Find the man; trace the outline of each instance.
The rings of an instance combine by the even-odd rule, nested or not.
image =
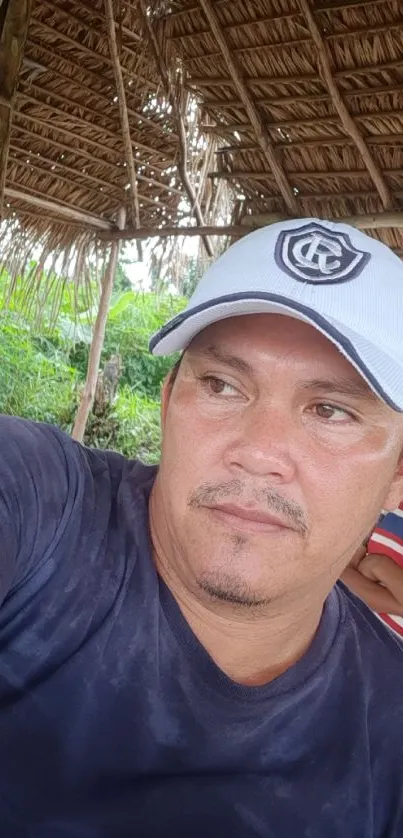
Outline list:
[[[150,344],[154,353],[184,351],[162,394],[163,447],[158,471],[112,453],[86,450],[55,429],[10,418],[1,419],[0,525],[2,550],[0,628],[0,818],[2,838],[138,838],[228,836],[235,838],[400,838],[403,833],[403,652],[399,643],[362,602],[336,581],[384,508],[395,508],[403,490],[403,354],[402,350],[403,270],[400,260],[382,244],[347,226],[301,219],[258,230],[232,247],[209,269],[186,310],[155,335]]]

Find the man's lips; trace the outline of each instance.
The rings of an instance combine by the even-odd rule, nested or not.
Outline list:
[[[277,531],[280,529],[294,529],[288,523],[278,516],[262,509],[250,506],[242,506],[230,504],[218,504],[207,508],[229,524],[241,529],[247,529],[257,531]]]

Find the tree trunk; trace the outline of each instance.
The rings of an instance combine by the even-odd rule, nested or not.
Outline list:
[[[120,247],[120,241],[113,241],[111,247],[109,262],[103,279],[99,307],[93,333],[93,337],[89,355],[86,382],[83,390],[72,433],[72,438],[82,443],[89,414],[93,405],[101,358],[110,303],[116,272]],[[123,229],[125,221],[125,212],[121,210],[118,226]]]

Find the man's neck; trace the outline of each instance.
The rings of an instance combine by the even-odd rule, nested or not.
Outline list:
[[[217,665],[227,676],[237,683],[252,686],[263,685],[273,680],[292,666],[304,655],[311,643],[319,624],[324,603],[303,602],[289,607],[274,604],[258,613],[238,607],[231,607],[225,603],[209,602],[203,595],[199,597],[186,589],[172,573],[166,572],[156,556],[157,569],[171,591],[192,631]]]

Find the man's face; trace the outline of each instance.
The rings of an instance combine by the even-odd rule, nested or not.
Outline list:
[[[251,605],[281,599],[293,600],[316,589],[319,595],[327,593],[373,525],[382,506],[396,506],[403,492],[401,480],[397,473],[403,436],[403,418],[374,396],[361,377],[332,344],[313,328],[288,316],[250,315],[221,321],[202,332],[185,353],[173,388],[166,384],[163,396],[163,451],[155,491],[156,525],[166,558],[187,587],[219,599]]]

